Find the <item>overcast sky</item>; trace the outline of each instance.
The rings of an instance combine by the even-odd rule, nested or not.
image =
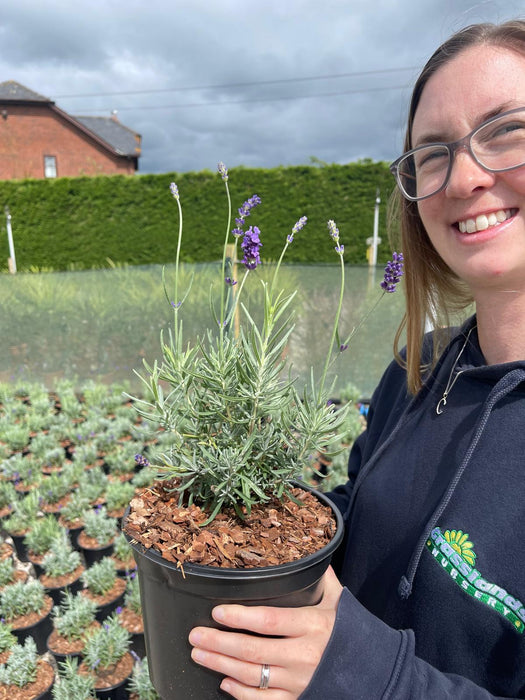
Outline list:
[[[228,166],[267,167],[312,163],[312,158],[331,163],[344,163],[363,158],[389,161],[399,154],[410,86],[432,51],[455,30],[478,21],[499,21],[525,15],[525,0],[46,0],[0,0],[0,81],[13,80],[55,101],[58,107],[75,116],[108,116],[115,109],[121,122],[142,135],[141,174],[212,169],[220,159]]]

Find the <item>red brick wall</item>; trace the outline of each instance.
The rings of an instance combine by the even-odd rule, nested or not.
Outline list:
[[[74,177],[87,175],[112,174],[133,174],[135,170],[133,161],[126,158],[113,155],[88,136],[83,133],[48,106],[29,106],[17,105],[7,106],[0,106],[0,179],[44,178],[44,156],[55,156],[57,167],[57,177]],[[7,110],[7,119],[1,113]]]

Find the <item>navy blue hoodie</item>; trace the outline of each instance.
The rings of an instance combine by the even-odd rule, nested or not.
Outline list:
[[[525,524],[525,362],[487,366],[480,351],[474,317],[455,335],[416,398],[408,395],[405,372],[395,361],[389,366],[372,398],[367,429],[356,441],[349,457],[349,482],[329,494],[345,516],[346,538],[333,566],[345,588],[338,607],[335,627],[318,669],[300,699],[405,700],[440,699],[525,698],[525,548],[522,541]],[[450,376],[461,370],[440,416],[435,410]],[[474,328],[455,369],[454,365],[470,328]]]

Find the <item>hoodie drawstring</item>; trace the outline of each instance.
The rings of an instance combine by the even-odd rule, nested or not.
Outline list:
[[[440,502],[431,516],[420,536],[410,560],[406,574],[401,577],[398,588],[398,594],[402,599],[406,599],[410,596],[415,575],[423,551],[429,535],[449,503],[462,475],[467,467],[484,430],[491,413],[497,402],[511,392],[521,383],[525,381],[525,369],[514,369],[502,378],[492,389],[485,403],[477,423],[473,438],[464,457]]]

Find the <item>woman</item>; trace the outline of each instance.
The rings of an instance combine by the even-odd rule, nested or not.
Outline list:
[[[190,635],[194,660],[225,675],[221,688],[240,700],[263,697],[282,700],[320,698],[412,699],[525,697],[525,581],[523,566],[525,439],[523,403],[525,392],[525,20],[499,25],[477,25],[458,32],[433,55],[416,84],[411,105],[404,155],[392,165],[401,193],[402,246],[406,261],[407,349],[386,371],[371,403],[367,429],[356,442],[350,457],[348,482],[330,495],[345,517],[347,536],[338,560],[326,574],[324,600],[313,608],[285,609],[220,605],[213,617],[228,628],[255,632],[274,639],[197,627]],[[429,317],[441,328],[448,312],[474,301],[476,313],[461,329],[424,337],[425,322]]]

